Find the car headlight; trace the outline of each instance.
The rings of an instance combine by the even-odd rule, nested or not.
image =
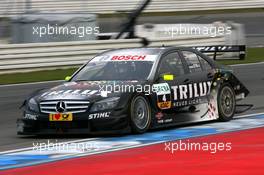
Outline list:
[[[119,101],[119,98],[121,97],[111,97],[113,98],[108,98],[97,102],[93,104],[93,105],[90,110],[90,112],[102,111],[103,110],[112,109],[116,107]]]
[[[37,103],[35,99],[33,98],[31,98],[28,102],[28,106],[29,110],[36,112],[39,112],[39,108]]]

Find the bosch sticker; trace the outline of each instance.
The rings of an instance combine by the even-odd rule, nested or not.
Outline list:
[[[150,61],[154,62],[156,60],[157,56],[158,55],[105,55],[103,56],[98,56],[94,58],[90,61],[90,63],[97,62],[102,62],[119,61]]]

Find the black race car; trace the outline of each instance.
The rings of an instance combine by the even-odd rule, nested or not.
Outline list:
[[[25,100],[22,106],[23,112],[22,118],[17,120],[17,130],[18,134],[43,134],[66,133],[72,134],[79,133],[108,132],[119,132],[123,131],[127,132],[142,133],[146,132],[148,129],[201,121],[215,120],[228,121],[233,118],[236,108],[236,101],[245,97],[250,93],[247,89],[232,73],[232,71],[218,64],[214,61],[195,49],[189,48],[163,47],[159,48],[135,48],[110,50],[96,56],[78,70],[65,82],[58,86],[48,89],[38,91]]]

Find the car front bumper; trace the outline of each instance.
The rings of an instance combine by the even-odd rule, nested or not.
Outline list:
[[[73,121],[49,121],[49,114],[38,114],[27,111],[25,111],[22,118],[17,119],[17,135],[38,135],[61,134],[81,134],[104,133],[125,133],[130,131],[128,119],[127,112],[126,113],[122,110],[117,112],[112,110],[108,118],[100,118],[89,120],[88,118],[89,114],[87,113],[77,114],[73,115]],[[36,116],[36,118],[25,118],[26,113],[28,115]]]

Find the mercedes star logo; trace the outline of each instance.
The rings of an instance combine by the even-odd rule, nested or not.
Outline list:
[[[62,113],[66,111],[66,106],[65,102],[61,101],[59,101],[56,105],[56,110],[57,112]]]

